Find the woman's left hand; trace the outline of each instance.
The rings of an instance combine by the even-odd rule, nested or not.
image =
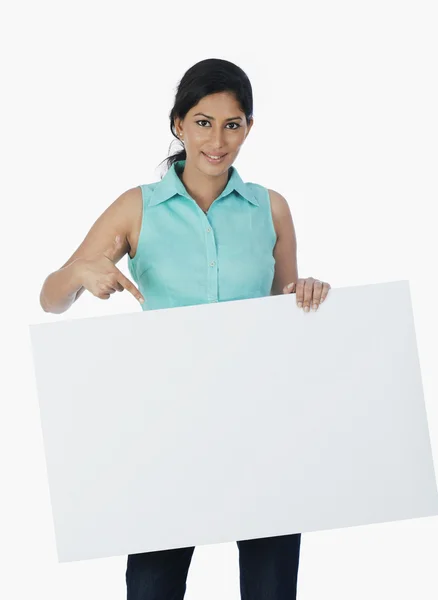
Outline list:
[[[296,282],[292,282],[283,288],[283,294],[296,293],[296,301],[299,308],[303,307],[304,312],[309,312],[311,304],[314,310],[318,309],[320,303],[324,301],[328,294],[331,287],[327,282],[322,282],[311,277],[304,279],[300,279]]]

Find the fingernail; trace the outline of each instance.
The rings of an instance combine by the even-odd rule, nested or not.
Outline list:
[[[318,306],[316,303],[314,304],[313,305],[313,309],[316,310],[317,310]]]
[[[287,289],[291,289],[293,287],[294,283],[293,282],[287,285]]]
[[[144,298],[142,297],[139,298],[140,303],[144,303]]]
[[[298,302],[297,304],[300,309],[302,306],[302,302]]]
[[[304,308],[305,313],[306,312],[309,312],[310,308],[309,310],[309,306],[306,305]]]

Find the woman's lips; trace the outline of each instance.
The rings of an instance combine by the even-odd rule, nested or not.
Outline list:
[[[226,155],[227,154],[223,154],[219,159],[213,159],[209,157],[206,153],[202,152],[202,153],[210,164],[218,164],[223,161],[223,160]]]

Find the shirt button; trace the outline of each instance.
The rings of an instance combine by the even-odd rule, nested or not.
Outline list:
[[[216,263],[214,262],[216,261],[211,261],[210,264],[211,267],[214,267]]]
[[[208,232],[212,231],[211,230],[211,227],[209,227],[205,230]]]

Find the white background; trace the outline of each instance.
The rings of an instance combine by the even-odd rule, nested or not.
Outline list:
[[[244,69],[253,83],[255,124],[235,164],[242,178],[277,190],[289,200],[297,232],[299,277],[318,277],[336,287],[405,279],[410,281],[421,368],[435,463],[438,459],[438,423],[436,363],[436,236],[438,103],[436,30],[438,25],[434,1],[314,2],[310,3],[178,2],[153,6],[145,2],[106,3],[5,2],[0,15],[0,54],[2,62],[1,127],[1,223],[2,251],[1,343],[2,347],[0,438],[2,489],[0,499],[1,563],[0,598],[124,599],[126,557],[57,565],[50,502],[27,323],[141,310],[127,292],[104,302],[87,293],[64,315],[45,315],[39,305],[39,294],[44,278],[71,255],[101,212],[125,189],[159,179],[158,163],[166,157],[172,140],[168,118],[177,82],[193,63],[211,57],[230,59]],[[438,517],[308,534],[303,535],[299,579],[299,599],[431,599],[437,596]],[[239,598],[236,544],[197,547],[189,573],[187,600]],[[127,275],[126,258],[119,265]]]

